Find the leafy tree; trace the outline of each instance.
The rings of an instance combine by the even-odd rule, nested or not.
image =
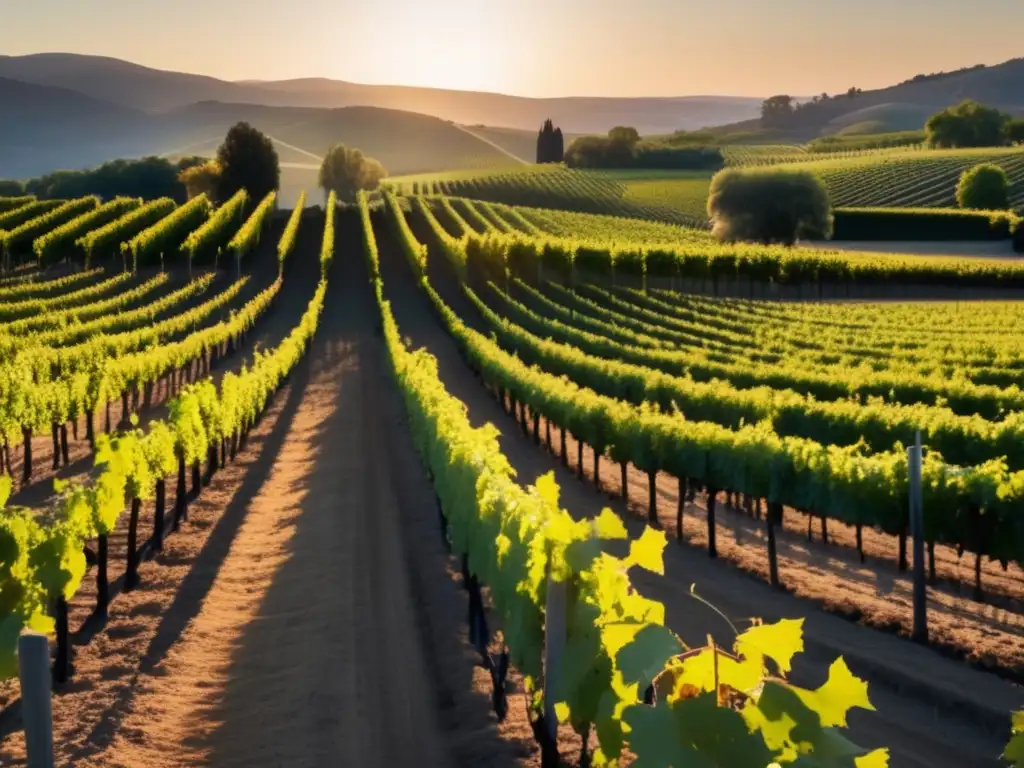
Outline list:
[[[1009,205],[1009,184],[1005,171],[1000,167],[989,164],[982,164],[963,172],[957,190],[957,200],[960,207],[968,209],[994,210],[1007,209]]]
[[[709,194],[708,211],[716,236],[725,241],[745,240],[792,245],[800,238],[827,238],[832,230],[831,205],[826,188],[820,180],[810,172],[774,169],[762,170],[728,169],[720,172],[713,178]]]
[[[788,95],[776,95],[763,101],[761,107],[761,120],[763,127],[778,127],[787,125],[795,112],[794,98]]]
[[[614,144],[618,144],[632,149],[640,142],[640,136],[636,128],[619,126],[610,130],[608,136],[609,140]]]
[[[222,168],[216,196],[219,201],[227,201],[240,189],[246,189],[251,199],[261,200],[270,192],[280,187],[280,173],[278,156],[269,137],[245,122],[240,122],[229,129],[223,144],[218,148],[217,161]]]
[[[178,180],[185,186],[188,200],[205,193],[210,198],[215,197],[221,177],[221,168],[218,160],[210,160],[202,164],[189,167],[178,174]]]
[[[1017,144],[1024,143],[1024,118],[1019,118],[1008,121],[1006,128],[1006,134],[1008,141],[1012,144]]]
[[[25,190],[24,185],[21,181],[0,179],[0,197],[19,197],[25,194]]]
[[[1006,142],[1006,130],[1009,116],[995,108],[987,107],[973,100],[965,100],[959,104],[941,111],[930,117],[926,124],[926,133],[928,142],[932,147],[945,148],[1000,146]]]
[[[387,172],[381,163],[375,159],[364,156],[360,150],[337,144],[329,150],[322,163],[319,174],[319,185],[327,193],[333,190],[339,199],[348,202],[355,202],[357,191],[377,189],[381,180],[387,176]]]

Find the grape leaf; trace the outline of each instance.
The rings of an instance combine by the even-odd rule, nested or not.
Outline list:
[[[605,540],[619,540],[627,538],[627,531],[625,526],[620,517],[613,512],[610,508],[604,508],[594,522],[594,528],[597,534],[598,538]]]
[[[803,619],[794,620],[784,619],[776,623],[757,626],[748,629],[737,638],[735,646],[738,653],[750,659],[765,657],[773,659],[784,674],[790,671],[793,656],[803,651]]]
[[[632,565],[637,565],[647,570],[660,575],[664,575],[664,567],[663,552],[667,544],[666,534],[649,527],[644,530],[640,538],[631,542],[628,562]]]
[[[645,686],[651,683],[656,675],[664,668],[669,659],[683,651],[684,646],[675,634],[666,627],[653,624],[649,624],[639,631],[632,640],[618,651],[615,657],[616,665],[626,683],[637,683]]]

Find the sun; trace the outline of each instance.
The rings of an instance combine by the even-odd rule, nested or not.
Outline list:
[[[404,8],[384,25],[376,69],[381,72],[381,81],[437,88],[495,91],[507,86],[512,64],[510,46],[512,37],[502,30],[503,23],[495,4],[455,0],[451,0],[440,7],[436,4],[420,3]]]

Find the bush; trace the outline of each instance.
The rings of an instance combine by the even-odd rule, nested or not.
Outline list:
[[[1024,254],[1024,221],[1018,220],[1016,228],[1013,235],[1012,245],[1015,252]]]
[[[1009,184],[1005,171],[1000,167],[989,164],[982,164],[968,170],[962,174],[957,190],[957,201],[961,208],[981,210],[1003,210],[1009,208]]]
[[[956,209],[864,208],[847,208],[834,210],[834,224],[832,238],[838,240],[995,240],[1009,238],[1017,218],[1009,212],[971,211]]]
[[[720,172],[713,178],[709,192],[708,211],[715,235],[722,240],[745,240],[792,245],[799,239],[828,238],[832,228],[831,205],[826,188],[820,180],[809,172],[777,169],[730,169]]]

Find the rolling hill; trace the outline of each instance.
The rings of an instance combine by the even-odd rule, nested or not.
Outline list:
[[[917,76],[896,85],[881,89],[862,91],[853,98],[842,96],[830,100],[805,114],[800,123],[785,130],[763,131],[758,118],[713,127],[712,132],[724,140],[739,139],[746,141],[808,141],[819,136],[834,133],[848,126],[860,124],[858,132],[887,132],[920,129],[931,114],[966,99],[973,99],[1015,115],[1024,115],[1024,57],[991,66],[978,66],[952,72]]]
[[[115,157],[139,154],[159,138],[162,127],[154,123],[152,117],[142,112],[66,89],[32,84],[0,77],[0,173],[0,177],[22,177],[63,167],[82,167]]]
[[[229,82],[205,76],[158,70],[107,57],[52,53],[0,57],[0,76],[31,83],[72,89],[99,99],[113,99],[123,106],[158,113],[204,100],[277,106],[333,108],[348,106],[370,106],[422,113],[465,124],[499,125],[536,131],[545,119],[554,118],[567,132],[605,132],[614,125],[627,122],[645,133],[659,133],[749,119],[757,114],[761,98],[694,96],[671,98],[529,98],[490,93],[385,85],[366,85],[320,78],[264,82]]]

